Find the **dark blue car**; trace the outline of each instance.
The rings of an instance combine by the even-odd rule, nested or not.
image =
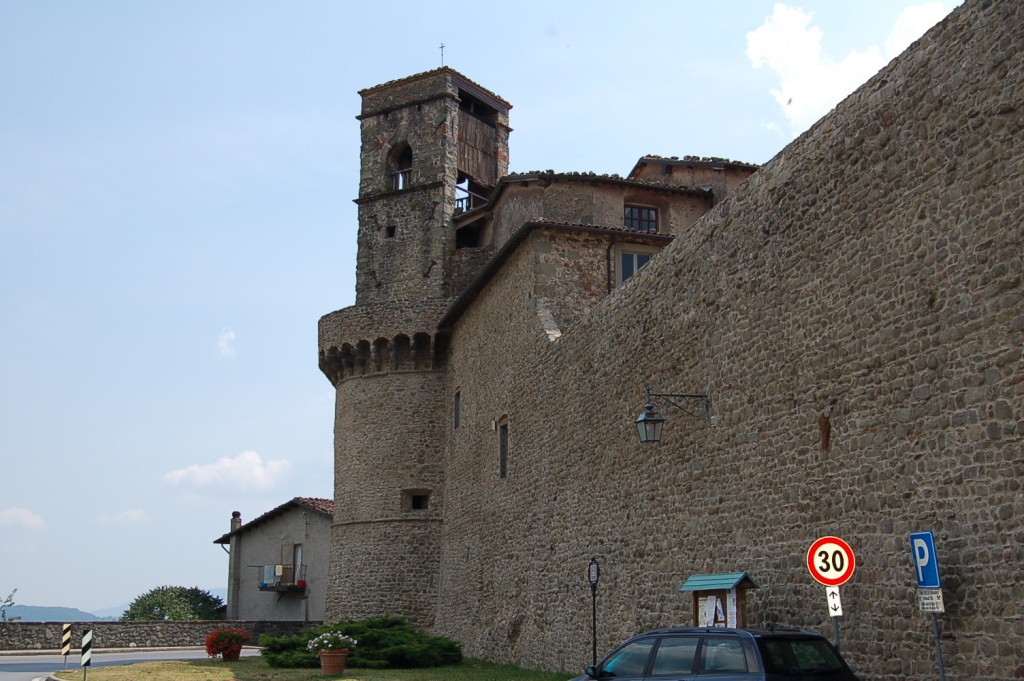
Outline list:
[[[797,629],[782,629],[671,628],[650,631],[628,640],[609,654],[595,667],[589,667],[573,681],[609,680],[624,681],[668,680],[735,681],[798,681],[802,679],[820,681],[859,681],[836,650],[821,634]]]

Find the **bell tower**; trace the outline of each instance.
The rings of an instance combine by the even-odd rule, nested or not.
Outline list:
[[[444,68],[361,91],[361,171],[359,193],[359,225],[356,297],[357,304],[400,299],[446,298],[455,293],[449,290],[450,256],[455,246],[451,216],[485,202],[500,177],[508,172],[508,103],[449,68]]]
[[[360,172],[355,305],[323,316],[319,324],[319,366],[335,387],[335,506],[326,609],[327,620],[360,618],[388,614],[404,615],[421,626],[430,626],[435,618],[444,499],[444,441],[450,413],[446,383],[447,339],[436,326],[453,299],[456,240],[452,216],[485,203],[500,177],[507,173],[510,104],[451,69],[442,68],[362,90]]]

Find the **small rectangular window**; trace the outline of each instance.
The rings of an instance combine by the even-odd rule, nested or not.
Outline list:
[[[456,430],[461,426],[461,391],[456,391],[454,395],[453,414],[453,426]]]
[[[648,232],[658,232],[657,209],[650,207],[626,205],[624,213],[624,227],[631,229]]]
[[[401,507],[403,512],[418,511],[422,511],[429,510],[431,493],[430,489],[411,489],[402,491],[401,500]]]
[[[507,477],[508,471],[509,438],[508,433],[508,423],[504,422],[498,425],[499,443],[499,478],[503,479]]]
[[[648,263],[651,257],[651,253],[626,251],[624,249],[621,253],[620,264],[620,283],[625,281]]]

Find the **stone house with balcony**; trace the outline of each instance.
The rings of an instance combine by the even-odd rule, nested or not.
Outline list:
[[[316,498],[296,497],[244,524],[238,511],[233,513],[229,532],[213,541],[223,547],[229,555],[227,608],[226,620],[311,622],[323,622],[330,549],[331,522],[334,510],[334,500]]]

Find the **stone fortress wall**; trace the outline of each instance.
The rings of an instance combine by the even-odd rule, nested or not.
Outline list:
[[[644,628],[691,623],[689,599],[677,590],[690,574],[747,571],[762,585],[748,596],[751,623],[808,626],[831,635],[823,587],[812,581],[803,561],[816,537],[832,533],[849,541],[859,557],[856,575],[843,589],[842,650],[858,672],[870,680],[936,677],[931,621],[917,609],[907,533],[934,530],[948,609],[942,617],[944,658],[951,679],[1020,679],[1024,613],[1019,593],[1024,555],[1024,77],[1024,8],[1011,0],[970,0],[728,196],[630,281],[552,341],[537,319],[530,286],[537,257],[528,243],[517,251],[452,327],[447,390],[460,390],[464,420],[459,430],[447,426],[444,515],[435,631],[462,640],[467,654],[537,667],[576,670],[590,662],[588,559],[597,555],[603,567],[598,604],[600,650]],[[714,419],[709,423],[658,404],[669,422],[662,445],[640,446],[632,427],[647,383],[664,392],[712,392]],[[509,423],[510,475],[499,479],[494,423]]]

